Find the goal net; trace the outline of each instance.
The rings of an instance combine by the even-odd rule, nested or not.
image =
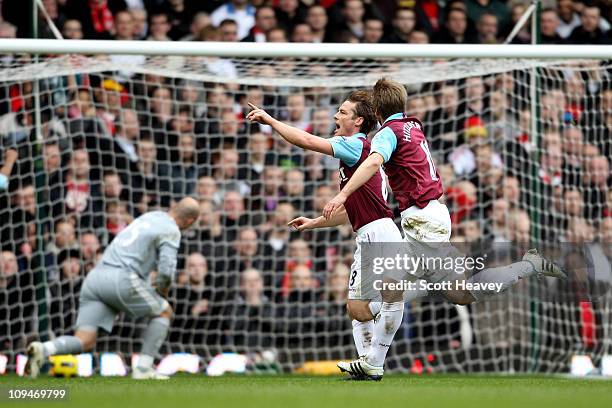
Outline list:
[[[612,195],[609,184],[612,131],[612,66],[605,61],[581,62],[540,60],[424,60],[376,59],[156,57],[112,55],[106,57],[64,56],[35,59],[26,55],[4,55],[0,72],[0,127],[2,162],[11,147],[19,153],[6,190],[0,191],[0,350],[12,364],[30,340],[71,333],[75,321],[79,290],[84,278],[111,240],[137,216],[152,209],[165,209],[187,194],[200,200],[201,216],[198,225],[183,235],[176,281],[169,294],[175,317],[161,353],[186,352],[201,355],[205,363],[220,352],[241,352],[254,357],[271,350],[285,369],[293,369],[308,361],[356,358],[345,306],[355,238],[350,226],[300,233],[289,231],[286,223],[299,215],[318,216],[326,202],[338,191],[337,160],[287,146],[269,127],[246,122],[247,100],[266,109],[273,116],[324,138],[333,134],[333,114],[349,91],[370,86],[383,75],[405,83],[410,95],[407,112],[421,119],[445,188],[444,198],[453,218],[453,242],[590,243],[607,255],[607,269],[595,278],[609,283]],[[538,296],[552,281],[523,282],[517,290],[495,301],[460,307],[430,298],[405,304],[404,320],[388,358],[388,369],[415,372],[477,371],[566,372],[573,354],[589,354],[596,363],[612,348],[610,297],[605,290],[598,296],[580,294],[558,299]],[[95,352],[118,351],[128,358],[139,350],[144,322],[120,314],[111,333],[100,337]],[[570,248],[557,258],[567,265],[585,253]]]

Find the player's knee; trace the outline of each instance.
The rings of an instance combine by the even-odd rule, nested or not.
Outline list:
[[[362,322],[370,321],[373,317],[372,313],[370,310],[367,302],[355,302],[349,301],[347,305],[348,313],[350,318]]]

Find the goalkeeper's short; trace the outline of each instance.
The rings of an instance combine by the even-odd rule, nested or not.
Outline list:
[[[102,329],[108,332],[112,331],[113,326],[116,315],[121,311],[135,317],[152,317],[156,316],[169,307],[168,302],[161,296],[147,283],[135,273],[99,263],[94,269],[90,271],[84,282],[81,290],[76,328]]]

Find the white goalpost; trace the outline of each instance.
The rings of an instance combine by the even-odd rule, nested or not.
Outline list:
[[[323,137],[332,135],[334,111],[349,91],[372,86],[383,75],[405,84],[410,96],[406,112],[421,119],[445,188],[445,199],[453,219],[454,241],[506,245],[510,253],[522,248],[515,243],[557,244],[557,259],[570,269],[586,256],[582,248],[570,244],[589,242],[608,255],[612,204],[608,172],[612,150],[612,46],[284,44],[257,43],[80,41],[0,39],[0,153],[14,147],[20,155],[7,191],[0,191],[0,234],[4,276],[0,284],[0,351],[14,361],[30,340],[72,332],[80,285],[105,245],[133,218],[148,210],[169,207],[179,196],[192,195],[202,203],[200,225],[185,234],[180,251],[179,276],[170,293],[175,316],[162,352],[191,352],[207,361],[219,352],[234,351],[255,356],[272,351],[284,369],[294,369],[306,361],[354,358],[350,322],[345,313],[346,284],[354,240],[350,227],[296,234],[285,226],[295,215],[316,216],[338,188],[336,161],[290,148],[267,128],[245,121],[249,100],[279,118]],[[543,296],[555,284],[545,280],[526,283],[498,300],[461,308],[429,298],[406,305],[405,319],[389,356],[388,369],[407,372],[566,372],[574,354],[589,354],[597,365],[604,355],[612,353],[609,275],[587,272],[588,280],[577,282],[574,294]],[[144,322],[121,316],[111,334],[100,338],[95,353],[118,350],[127,357],[138,350]],[[592,283],[603,284],[606,290],[594,291]]]

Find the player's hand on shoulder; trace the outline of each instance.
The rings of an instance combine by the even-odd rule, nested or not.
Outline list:
[[[311,228],[315,220],[305,217],[302,216],[294,219],[288,223],[288,226],[292,227],[296,230],[298,231],[302,231]]]
[[[268,124],[272,121],[272,117],[264,110],[249,102],[248,105],[252,110],[248,113],[246,118],[250,121],[256,122],[264,124]]]

